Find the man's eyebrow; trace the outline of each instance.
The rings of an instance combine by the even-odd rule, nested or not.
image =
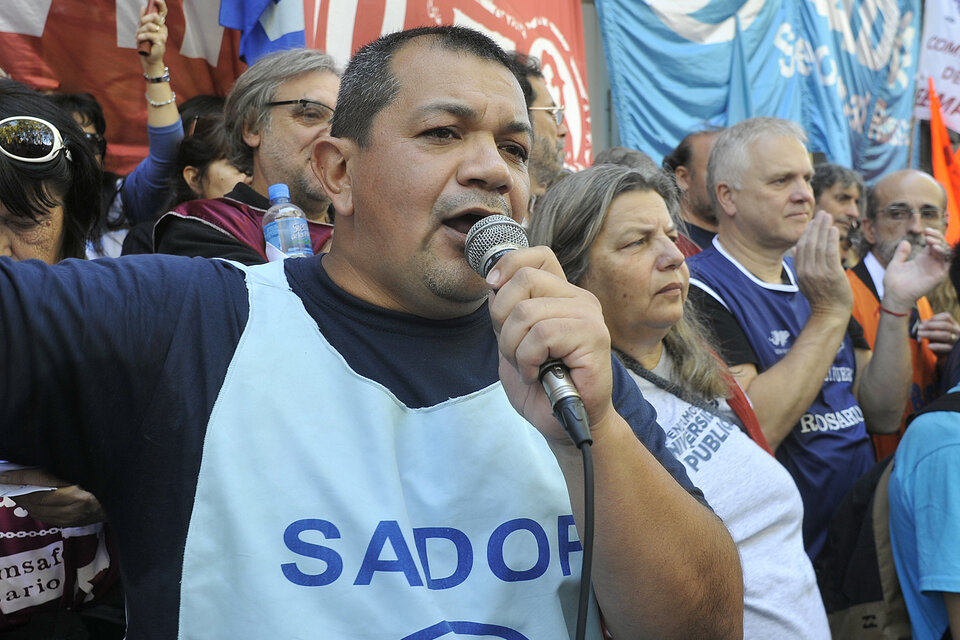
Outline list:
[[[527,122],[516,120],[507,124],[504,128],[507,133],[525,133],[532,137],[533,137],[533,133],[532,126]]]
[[[459,102],[447,101],[435,101],[424,105],[416,109],[415,113],[423,118],[438,113],[443,113],[467,120],[476,120],[480,119],[481,115],[479,111]],[[506,124],[503,128],[506,133],[524,133],[533,136],[532,126],[528,122],[521,120],[515,120]]]

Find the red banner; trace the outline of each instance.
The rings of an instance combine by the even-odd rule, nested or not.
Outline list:
[[[146,0],[5,0],[0,19],[0,65],[11,77],[37,89],[93,93],[103,106],[107,121],[107,168],[125,174],[146,154],[146,116],[145,89],[134,38],[140,7]],[[479,28],[507,48],[535,55],[543,61],[545,80],[558,104],[565,104],[568,129],[567,164],[580,169],[592,163],[583,30],[580,0],[304,0],[306,45],[328,51],[344,64],[353,51],[382,34],[413,26],[455,23]],[[245,66],[238,59],[239,32],[218,26],[219,1],[167,0],[169,35],[165,62],[169,68],[178,103],[201,92],[225,95]]]
[[[343,62],[361,46],[386,33],[410,27],[446,24],[457,24],[478,29],[491,37],[507,50],[516,50],[537,57],[542,62],[545,81],[556,102],[565,106],[566,122],[568,128],[566,164],[579,170],[592,164],[589,101],[587,88],[585,46],[580,0],[304,0],[306,45],[324,50]]]

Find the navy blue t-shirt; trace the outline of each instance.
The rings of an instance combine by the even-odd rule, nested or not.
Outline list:
[[[0,257],[0,362],[5,367],[0,388],[0,458],[41,466],[93,492],[100,499],[117,534],[121,567],[126,586],[129,639],[176,637],[184,546],[195,494],[207,424],[249,315],[248,295],[242,270],[224,261],[169,256],[132,256],[115,260],[68,260],[52,267],[37,261],[16,262]],[[426,407],[488,387],[499,379],[497,348],[486,305],[466,317],[446,321],[430,320],[373,306],[344,292],[329,279],[319,257],[286,261],[288,282],[326,338],[353,370],[387,387],[408,407]],[[614,361],[614,404],[647,447],[687,490],[704,502],[675,458],[665,449],[663,431],[655,424],[655,413],[619,364]]]

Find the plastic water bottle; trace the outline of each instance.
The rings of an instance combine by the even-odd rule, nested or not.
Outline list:
[[[287,184],[279,183],[268,186],[268,194],[271,205],[263,217],[263,228],[266,245],[266,254],[269,261],[282,260],[289,257],[308,257],[313,255],[311,238],[306,217],[302,210],[290,201],[289,190]]]

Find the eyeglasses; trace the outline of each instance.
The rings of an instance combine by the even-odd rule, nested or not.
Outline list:
[[[919,214],[921,218],[924,222],[940,222],[943,216],[943,212],[940,208],[933,205],[924,205],[917,209],[912,207],[905,203],[894,203],[882,209],[886,214],[887,218],[895,222],[900,222],[908,220],[915,214]]]
[[[295,116],[308,126],[319,124],[328,121],[333,115],[334,109],[321,102],[309,99],[297,99],[271,102],[267,103],[266,107],[271,107],[291,105],[299,105],[300,108],[295,112]]]
[[[61,134],[52,124],[44,120],[29,116],[14,116],[0,120],[0,153],[15,160],[31,163],[41,163],[53,160],[62,149],[67,159],[72,161],[72,156],[68,148],[64,144]]]
[[[550,113],[553,117],[558,127],[563,124],[565,107],[563,106],[554,106],[550,107],[528,107],[528,111],[545,111]]]
[[[98,155],[104,156],[107,148],[107,142],[101,134],[94,132],[84,132],[84,138],[91,144]]]

